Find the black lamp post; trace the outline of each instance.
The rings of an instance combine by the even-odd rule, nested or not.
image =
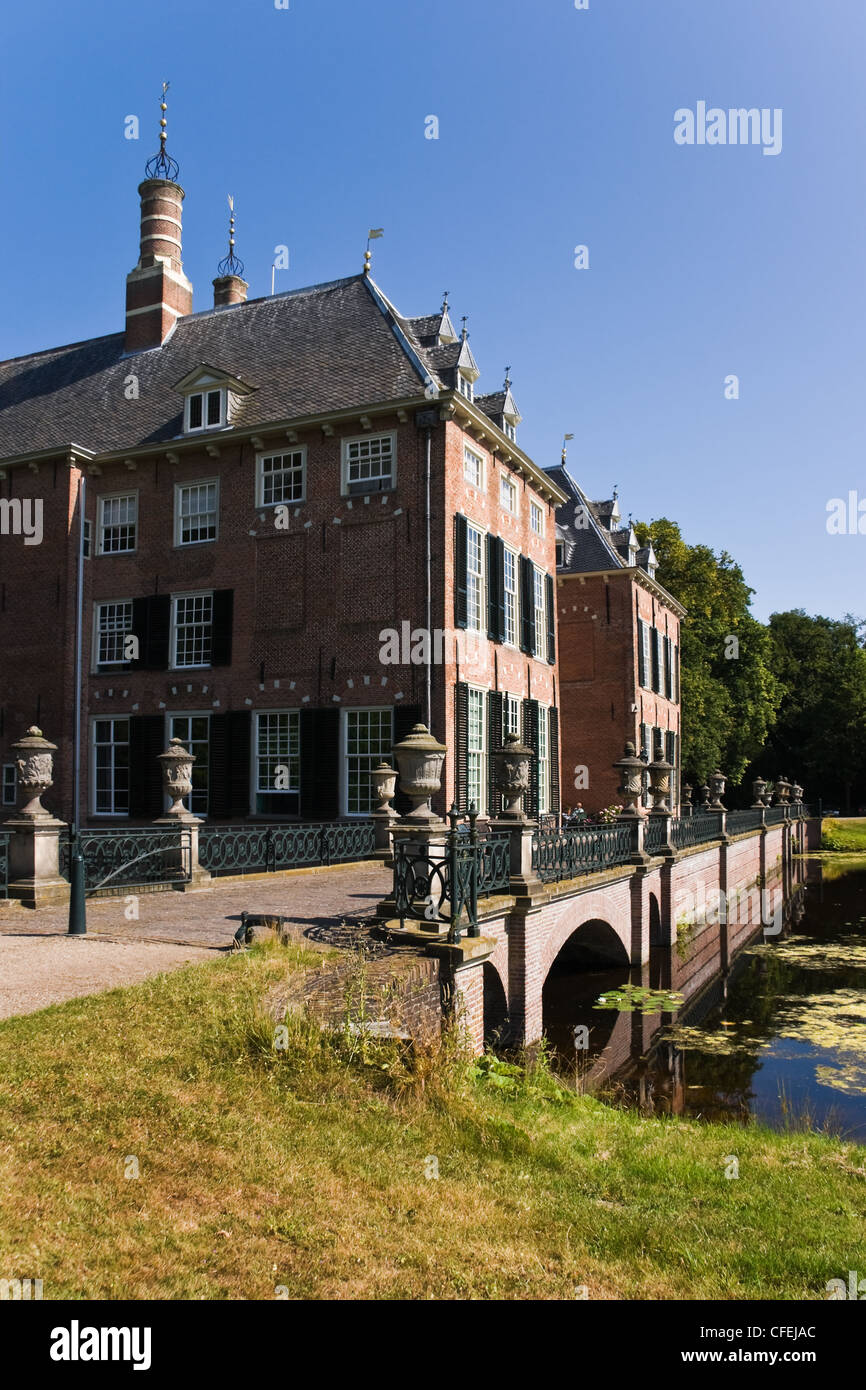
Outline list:
[[[83,472],[79,479],[79,523],[75,636],[75,671],[73,745],[73,805],[70,841],[70,890],[68,935],[85,935],[87,931],[84,862],[80,847],[79,832],[81,742],[81,702],[83,623],[84,542],[85,524],[86,481]]]

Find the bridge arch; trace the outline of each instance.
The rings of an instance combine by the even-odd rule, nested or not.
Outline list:
[[[567,1065],[583,1070],[608,1047],[624,1016],[613,1010],[599,1010],[595,1005],[600,994],[623,985],[628,981],[630,973],[629,955],[619,935],[606,920],[591,917],[572,931],[561,944],[548,969],[542,989],[542,1029],[554,1053]]]
[[[502,1041],[508,1024],[508,1005],[506,991],[499,973],[495,966],[488,960],[483,963],[483,1029],[485,1046],[490,1046]]]

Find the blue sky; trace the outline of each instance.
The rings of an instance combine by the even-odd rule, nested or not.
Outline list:
[[[592,0],[583,12],[570,0],[292,0],[285,11],[269,0],[150,0],[147,4],[47,1],[4,11],[0,87],[6,119],[0,158],[5,195],[3,358],[120,329],[125,275],[137,260],[137,184],[156,145],[160,83],[170,80],[169,141],[186,192],[183,260],[200,308],[209,308],[217,262],[225,252],[226,193],[235,195],[239,245],[253,296],[268,293],[275,245],[290,246],[291,268],[276,275],[283,290],[360,271],[368,227],[383,226],[387,235],[374,244],[374,277],[403,312],[432,312],[448,287],[455,319],[466,314],[483,390],[496,389],[510,363],[524,447],[541,465],[557,461],[564,432],[574,433],[568,464],[591,496],[608,496],[617,482],[624,512],[677,519],[687,539],[726,549],[744,566],[758,617],[791,606],[825,614],[866,613],[862,582],[866,536],[827,534],[827,502],[855,490],[864,500],[864,247],[866,112],[861,98],[866,6],[840,0]],[[678,146],[673,113],[701,102],[711,106],[783,109],[783,147],[776,158],[753,146]],[[124,117],[140,116],[141,139],[124,139]],[[727,375],[739,376],[740,399],[724,399]],[[576,245],[589,247],[589,269],[574,269]],[[429,115],[439,117],[439,140],[424,138]]]

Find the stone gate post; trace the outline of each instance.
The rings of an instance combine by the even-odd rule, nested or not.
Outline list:
[[[69,903],[69,882],[61,877],[59,863],[60,836],[66,829],[66,823],[52,816],[41,804],[41,795],[53,785],[53,759],[58,747],[42,737],[42,731],[34,725],[29,728],[25,736],[11,746],[16,755],[17,781],[26,803],[2,827],[10,833],[8,871],[10,896],[33,908]]]

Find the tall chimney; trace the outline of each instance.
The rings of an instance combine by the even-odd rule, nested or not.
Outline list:
[[[230,214],[228,255],[218,264],[219,275],[213,282],[215,308],[225,307],[246,302],[249,285],[243,278],[244,268],[243,262],[235,255],[235,230],[234,201],[232,195],[227,195]]]
[[[192,285],[182,271],[182,205],[185,193],[176,181],[178,165],[166,152],[165,94],[169,85],[164,82],[161,106],[160,152],[146,165],[147,178],[138,186],[141,203],[140,253],[138,263],[126,278],[126,351],[131,352],[160,346],[172,330],[178,318],[192,312]]]

